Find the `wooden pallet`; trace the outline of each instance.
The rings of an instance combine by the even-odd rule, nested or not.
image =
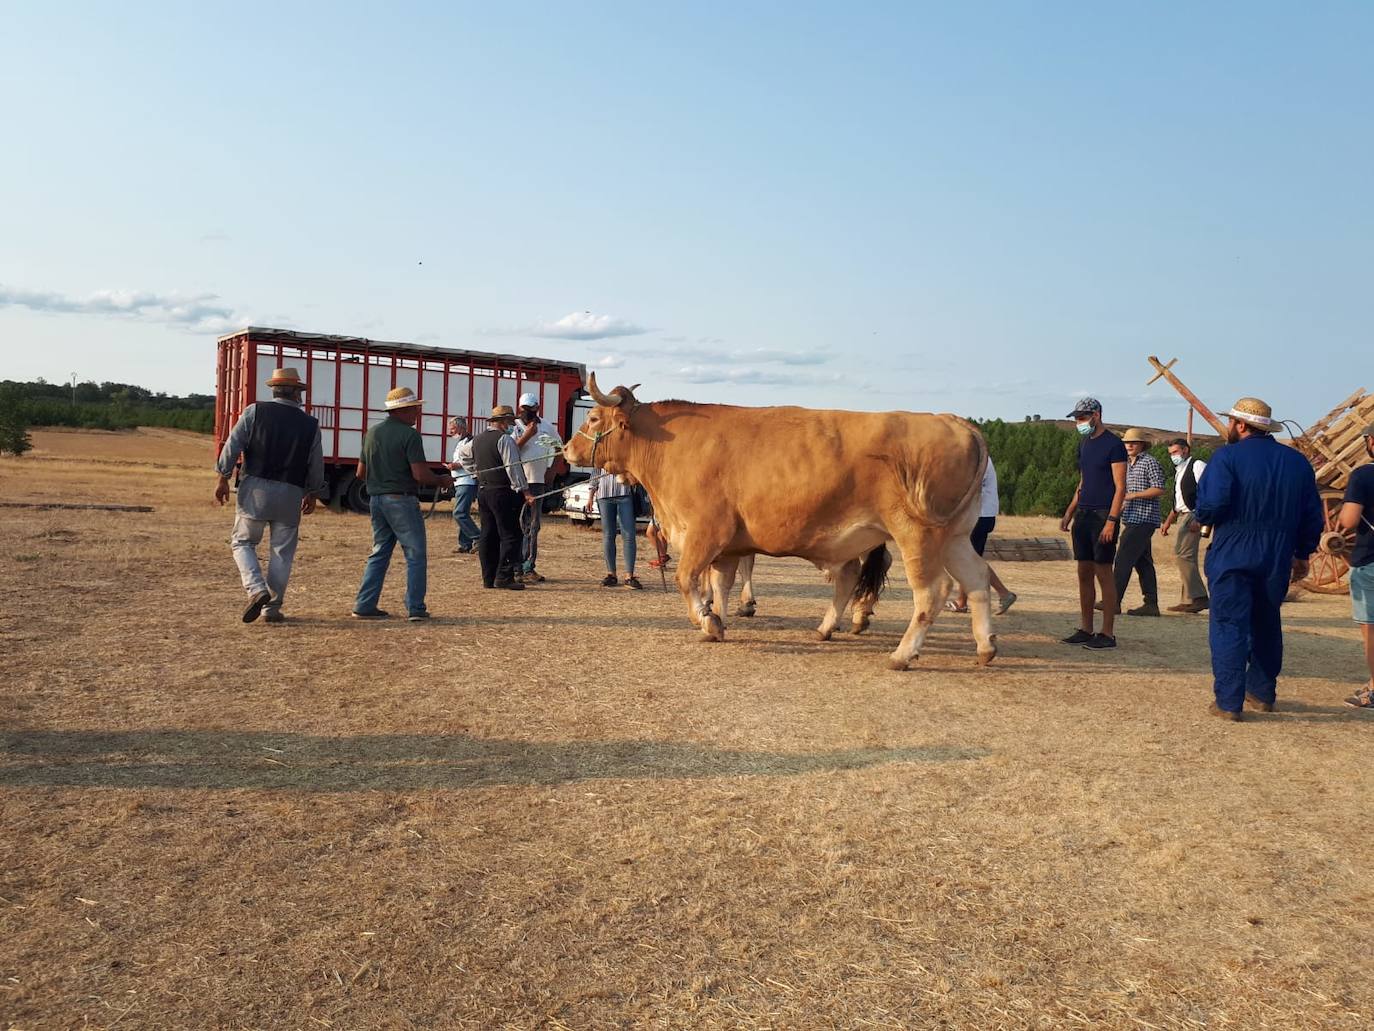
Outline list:
[[[986,544],[984,557],[990,561],[1051,561],[1070,560],[1072,556],[1068,540],[1061,537],[1037,538],[1008,538],[990,537]]]
[[[1361,388],[1292,442],[1313,464],[1319,486],[1343,490],[1353,470],[1367,461],[1361,430],[1374,422],[1374,397]]]

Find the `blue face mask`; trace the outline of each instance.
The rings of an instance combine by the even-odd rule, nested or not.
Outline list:
[[[1181,467],[1186,460],[1184,456],[1180,455],[1171,455],[1171,461],[1174,467]]]
[[[1093,431],[1093,426],[1090,420],[1076,424],[1076,430],[1080,436],[1089,436]]]

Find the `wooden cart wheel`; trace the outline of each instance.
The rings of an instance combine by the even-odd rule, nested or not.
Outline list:
[[[1350,593],[1346,577],[1349,567],[1347,559],[1348,552],[1337,556],[1318,550],[1311,557],[1308,576],[1296,584],[1304,589],[1316,593],[1337,595]],[[1343,503],[1343,495],[1340,491],[1323,490],[1321,494],[1325,512],[1325,532],[1339,532],[1337,522]]]

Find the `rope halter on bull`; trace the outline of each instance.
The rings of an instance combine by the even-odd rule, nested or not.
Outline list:
[[[638,383],[628,388],[618,388],[609,394],[602,392],[597,385],[595,371],[589,374],[588,391],[597,404],[604,407],[621,408],[627,400],[631,403],[623,409],[626,417],[626,422],[640,404],[632,392],[640,386]],[[599,468],[596,459],[597,448],[602,439],[626,424],[617,424],[604,431],[597,431],[594,435],[586,432],[585,423],[578,431],[578,435],[593,442],[589,464],[594,468]]]

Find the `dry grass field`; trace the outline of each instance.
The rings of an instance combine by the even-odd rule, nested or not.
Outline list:
[[[1373,720],[1340,705],[1363,666],[1346,599],[1307,597],[1285,608],[1289,660],[1278,712],[1233,725],[1210,718],[1206,622],[1193,616],[1121,621],[1119,651],[1102,655],[1057,643],[1076,621],[1069,563],[1004,564],[999,570],[1023,599],[999,624],[1002,656],[978,670],[965,617],[944,614],[912,672],[888,672],[884,661],[911,612],[905,582],[895,579],[869,636],[811,640],[828,591],[808,564],[760,559],[758,618],[731,621],[724,645],[697,644],[677,595],[600,588],[599,535],[554,519],[542,541],[547,584],[520,594],[482,590],[473,559],[452,554],[452,522],[442,510],[431,524],[431,625],[358,624],[347,617],[370,537],[365,518],[322,513],[307,518],[283,626],[239,622],[243,598],[226,544],[232,512],[214,507],[206,439],[172,431],[37,433],[31,455],[0,461],[0,498],[153,504],[154,514],[0,509],[0,1028],[1101,1028],[1354,1029],[1374,1027]],[[1006,535],[1053,534],[1048,520],[1008,520]],[[397,612],[404,570],[399,553],[382,602]],[[1166,601],[1178,590],[1164,542],[1159,559]]]

